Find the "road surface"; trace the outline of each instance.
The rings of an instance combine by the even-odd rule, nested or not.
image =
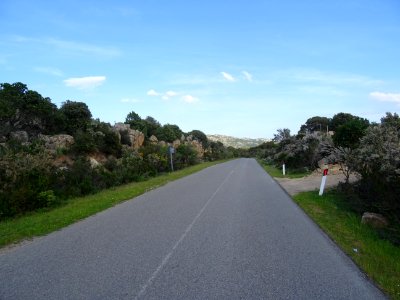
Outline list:
[[[239,159],[212,167],[147,193],[57,232],[10,249],[0,251],[0,299],[271,299],[384,299],[383,294],[371,284],[357,268],[292,201],[276,182],[252,159]]]

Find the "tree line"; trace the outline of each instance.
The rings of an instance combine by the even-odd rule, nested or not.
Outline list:
[[[367,211],[379,212],[400,223],[400,119],[398,113],[388,113],[380,119],[380,123],[370,123],[367,119],[347,113],[342,112],[335,115],[331,118],[316,116],[308,119],[301,127],[297,134],[292,135],[288,128],[278,129],[272,141],[250,149],[248,155],[262,159],[269,164],[273,164],[280,168],[283,162],[292,172],[301,171],[312,171],[316,169],[322,164],[338,164],[345,177],[345,182],[339,186],[339,190],[343,193],[354,210],[360,213]],[[359,179],[352,183],[348,180],[352,173]]]
[[[173,159],[175,170],[206,160],[210,161],[237,156],[235,149],[225,147],[222,143],[209,141],[203,132],[196,130],[186,133],[181,130],[178,125],[170,124],[161,125],[157,120],[150,116],[143,119],[135,112],[128,113],[124,122],[130,129],[142,132],[144,136],[144,142],[137,150],[131,146],[124,135],[120,135],[111,124],[93,118],[88,106],[83,102],[67,100],[58,108],[48,97],[44,97],[35,91],[29,90],[25,83],[0,83],[0,219],[10,217],[34,210],[60,205],[69,198],[89,194],[104,189],[134,181],[138,181],[170,171],[168,152],[168,142],[194,140],[203,146],[202,156],[190,143],[184,142],[178,143]],[[74,142],[68,147],[60,147],[50,152],[42,136],[53,136],[62,134],[72,136]],[[101,157],[101,163],[93,165],[92,157]]]
[[[198,130],[185,133],[175,124],[161,124],[151,116],[143,118],[133,111],[128,113],[124,122],[130,129],[142,132],[145,141],[137,150],[131,147],[125,136],[119,134],[112,125],[93,118],[88,106],[83,102],[67,100],[58,108],[49,98],[29,89],[24,83],[0,83],[0,220],[30,211],[60,205],[69,198],[93,193],[103,189],[146,178],[170,171],[167,145],[179,141],[173,158],[176,170],[199,162],[238,157],[257,157],[265,162],[280,167],[283,162],[290,171],[313,171],[323,163],[338,163],[346,176],[346,182],[340,187],[355,210],[362,212],[368,210],[377,211],[400,221],[400,119],[397,113],[387,113],[379,123],[371,123],[366,119],[347,113],[338,113],[331,118],[316,116],[308,119],[294,135],[286,128],[278,129],[273,140],[249,149],[237,149],[225,146],[219,142],[210,141],[204,133]],[[42,136],[65,134],[72,136],[74,143],[68,147],[60,147],[53,151],[48,151]],[[202,156],[198,151],[188,140],[195,140],[202,146]],[[356,174],[360,179],[353,184],[348,181],[350,174]],[[101,163],[93,165],[92,156],[102,158]]]

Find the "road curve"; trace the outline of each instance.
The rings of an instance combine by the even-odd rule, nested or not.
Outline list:
[[[52,234],[0,252],[0,299],[342,299],[384,299],[385,297],[304,213],[294,204],[290,198],[253,159],[239,159],[212,167],[147,193]]]

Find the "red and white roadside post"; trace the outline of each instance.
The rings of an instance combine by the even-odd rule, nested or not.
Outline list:
[[[324,191],[325,183],[326,185],[326,180],[328,173],[328,169],[326,168],[324,168],[323,175],[320,187],[319,196],[322,196]]]

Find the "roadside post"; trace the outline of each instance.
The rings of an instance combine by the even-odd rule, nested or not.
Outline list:
[[[325,167],[323,172],[323,176],[321,182],[319,193],[319,196],[322,196],[324,191],[325,183],[326,185],[326,180],[328,173],[328,168]]]
[[[282,165],[282,171],[284,177],[286,173],[285,165],[284,161]]]
[[[170,146],[169,145],[168,150],[170,157],[170,161],[171,171],[174,171],[173,163],[172,154],[176,153],[175,152],[175,148],[172,146]]]

